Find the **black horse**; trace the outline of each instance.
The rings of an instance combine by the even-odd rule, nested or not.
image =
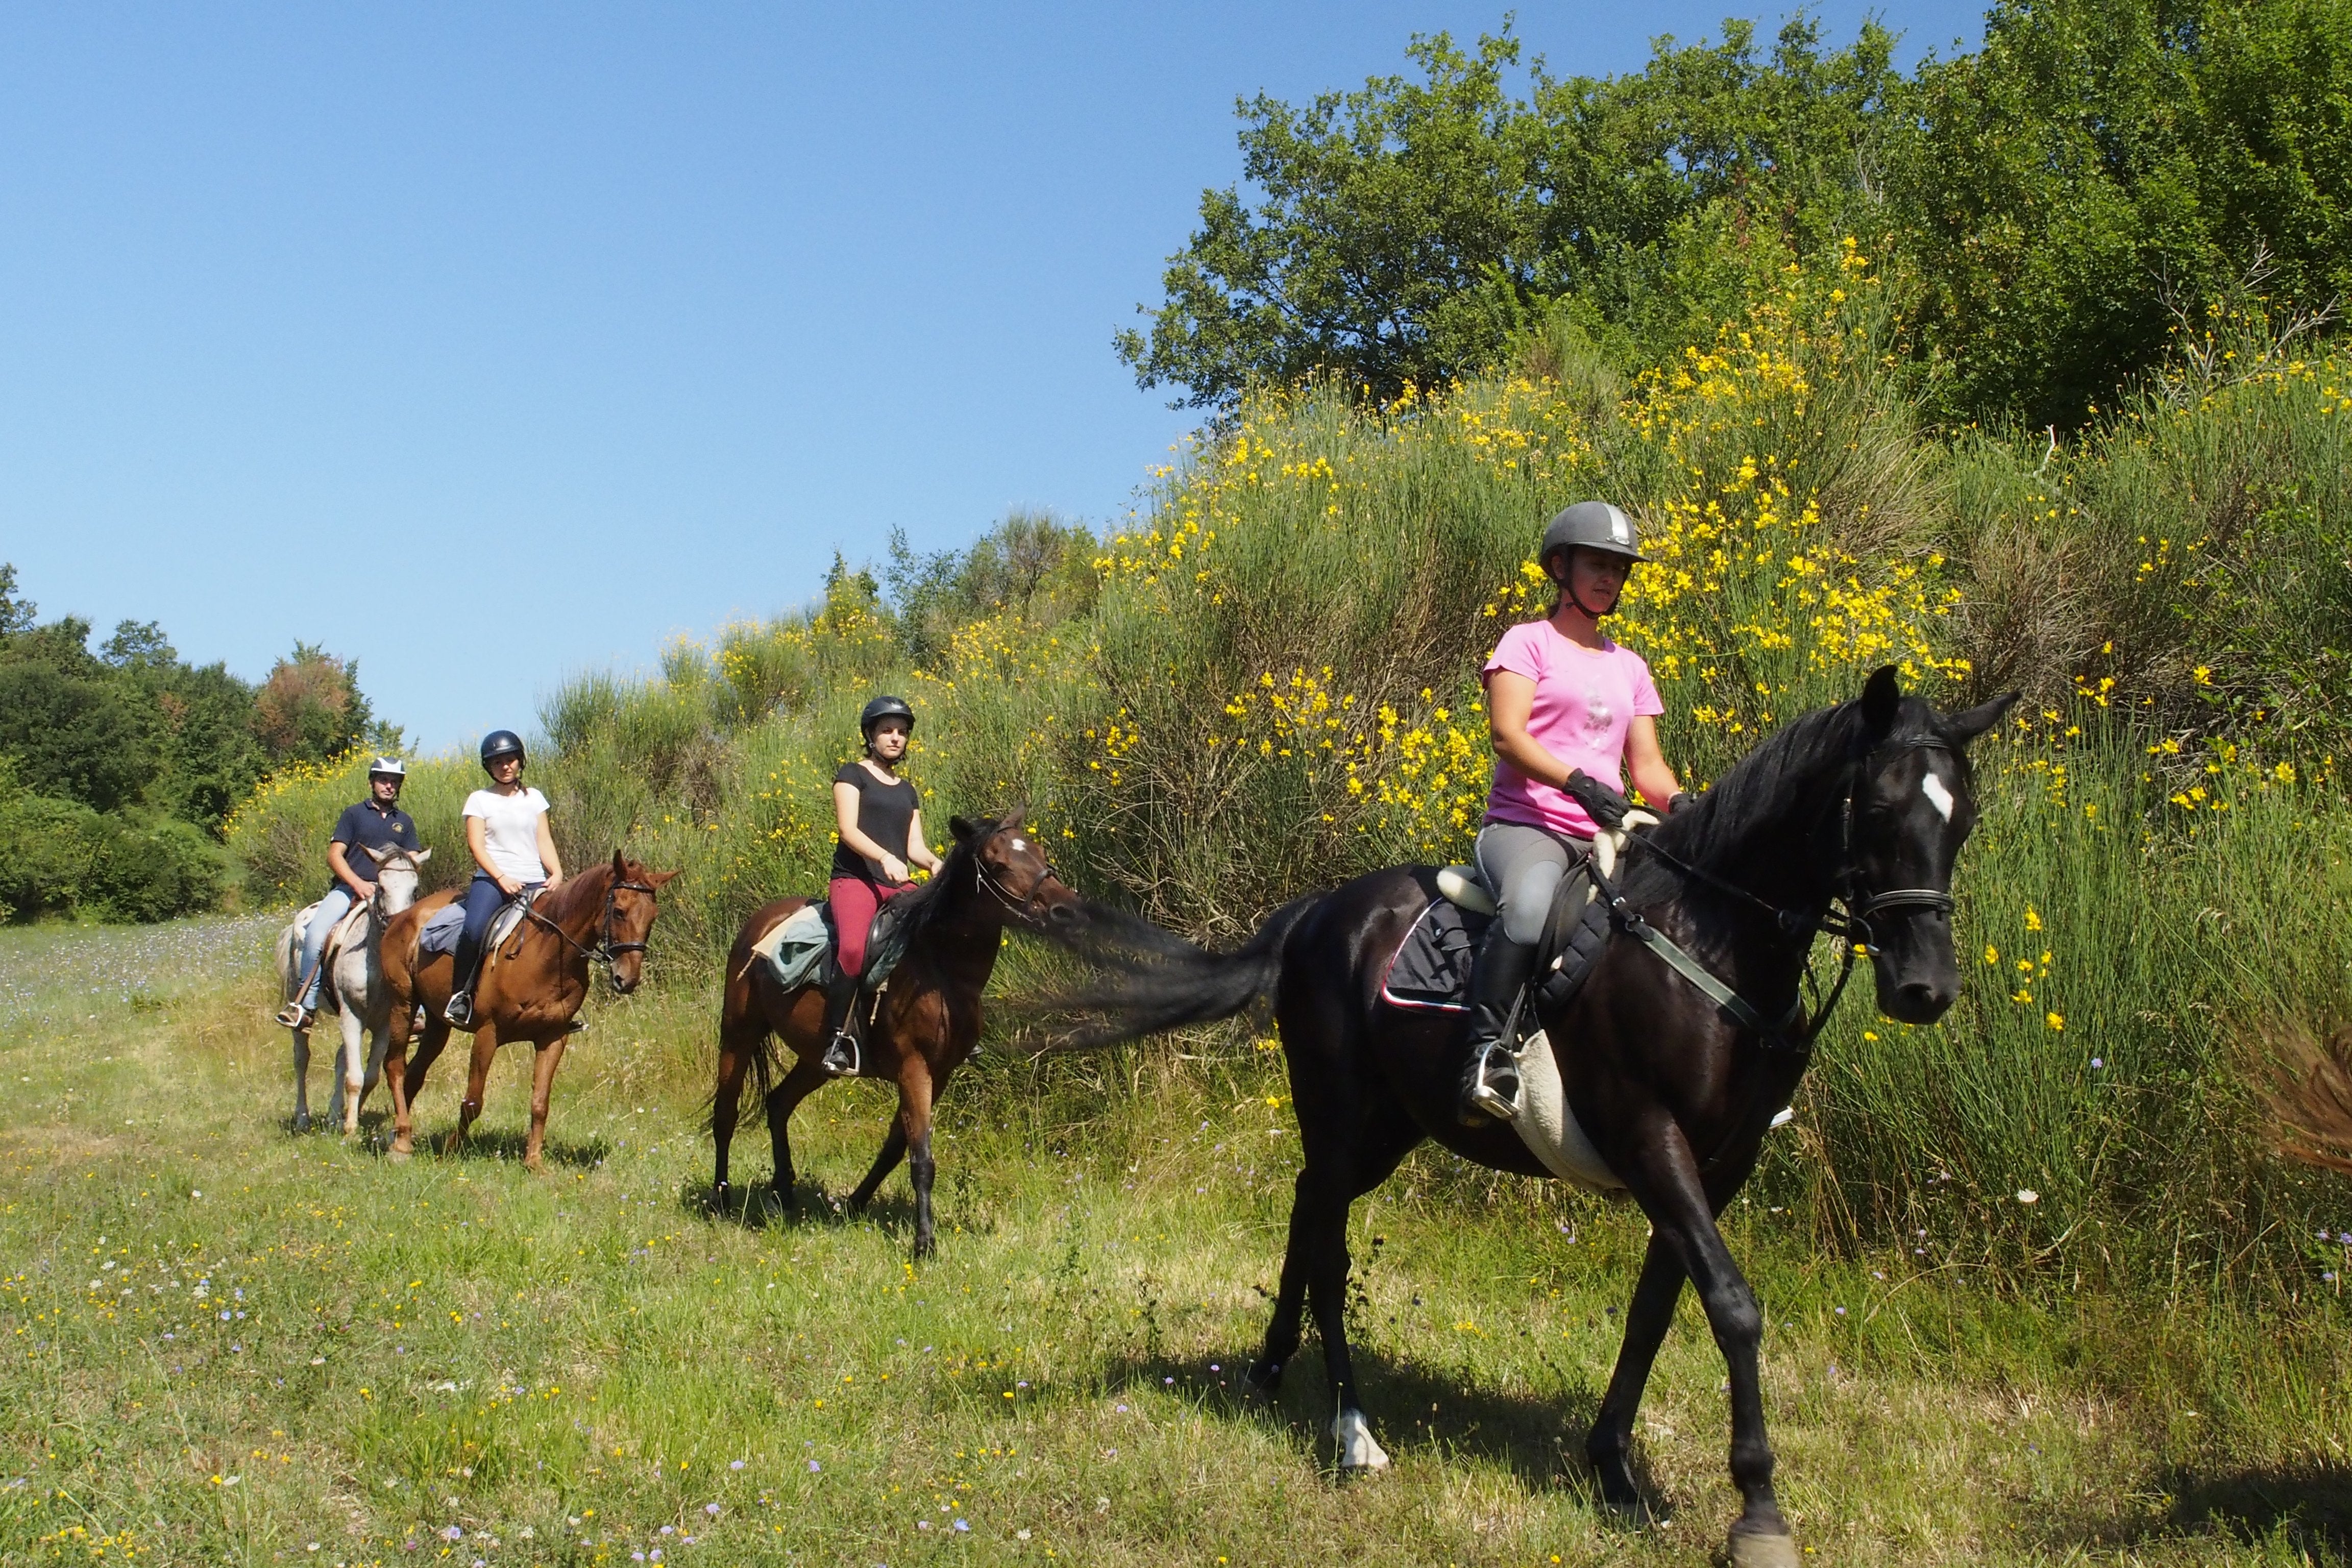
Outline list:
[[[1954,861],[1976,818],[1967,745],[1997,723],[2014,694],[1948,716],[1901,692],[1893,667],[1875,671],[1859,700],[1802,716],[1758,747],[1711,790],[1630,847],[1619,885],[1624,913],[1637,915],[1737,994],[1718,1004],[1621,927],[1565,1006],[1538,1005],[1574,1115],[1654,1226],[1616,1367],[1586,1445],[1602,1495],[1614,1507],[1642,1506],[1627,1455],[1635,1409],[1685,1279],[1695,1284],[1727,1365],[1733,1435],[1729,1468],[1745,1502],[1728,1542],[1735,1565],[1796,1564],[1800,1559],[1776,1500],[1759,1378],[1759,1310],[1715,1221],[1750,1173],[1774,1112],[1789,1104],[1807,1063],[1814,1027],[1799,1015],[1801,984],[1818,931],[1867,937],[1879,1007],[1897,1020],[1924,1025],[1942,1016],[1959,991],[1948,891]],[[1061,1004],[1094,1014],[1093,1039],[1128,1038],[1236,1014],[1272,993],[1304,1151],[1278,1298],[1253,1382],[1271,1389],[1299,1344],[1302,1310],[1313,1308],[1338,1411],[1333,1427],[1343,1468],[1386,1464],[1360,1407],[1344,1326],[1348,1212],[1426,1137],[1496,1170],[1547,1174],[1510,1126],[1459,1127],[1454,1100],[1464,1025],[1457,1015],[1404,1011],[1381,1000],[1383,969],[1433,894],[1429,868],[1383,869],[1284,909],[1233,954],[1131,952],[1104,958],[1099,980]]]

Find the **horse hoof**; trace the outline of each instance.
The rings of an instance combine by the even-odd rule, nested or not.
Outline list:
[[[1390,1467],[1390,1458],[1372,1436],[1368,1420],[1360,1409],[1342,1411],[1335,1419],[1330,1432],[1337,1445],[1339,1468],[1344,1473],[1360,1473],[1381,1470]]]
[[[394,1162],[405,1163],[412,1157],[413,1149],[403,1142],[396,1142],[386,1152],[386,1158]]]
[[[1270,1397],[1278,1394],[1284,1369],[1284,1363],[1261,1361],[1251,1363],[1244,1372],[1243,1384],[1245,1390]]]
[[[544,1163],[541,1155],[534,1153],[527,1153],[523,1159],[522,1163],[526,1171],[533,1174],[543,1173]]]
[[[310,1130],[311,1119],[308,1112],[298,1112],[293,1119],[292,1125],[293,1131],[298,1133],[307,1132]]]
[[[1727,1557],[1732,1568],[1800,1568],[1801,1559],[1791,1534],[1783,1527],[1776,1532],[1761,1527],[1750,1528],[1735,1523],[1727,1542]]]

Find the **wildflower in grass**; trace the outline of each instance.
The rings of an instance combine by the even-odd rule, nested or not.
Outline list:
[[[2022,1205],[2030,1205],[2038,1202],[2039,1193],[2032,1189],[2020,1189],[2015,1194],[2016,1201]]]
[[[2063,1016],[2058,1012],[2053,1010],[2045,1013],[2045,1021],[2049,1028],[2054,1031],[2063,1031],[2065,1022]]]

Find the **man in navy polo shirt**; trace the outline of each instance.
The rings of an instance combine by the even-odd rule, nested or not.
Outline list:
[[[379,869],[377,860],[364,850],[397,847],[416,851],[422,847],[413,819],[396,805],[404,778],[404,764],[400,759],[377,756],[369,768],[370,797],[347,807],[337,820],[326,856],[334,878],[304,931],[298,973],[307,977],[307,989],[278,1015],[278,1021],[291,1029],[306,1026],[321,1000],[320,954],[331,933],[350,910],[371,895]]]

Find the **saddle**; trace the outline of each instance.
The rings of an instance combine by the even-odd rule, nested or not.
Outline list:
[[[1533,1024],[1538,1006],[1557,1011],[1580,991],[1612,935],[1608,909],[1595,895],[1594,870],[1611,879],[1632,830],[1658,821],[1647,812],[1631,811],[1595,836],[1589,856],[1560,879],[1538,949],[1537,977],[1516,1014],[1517,1058],[1520,1080],[1519,1115],[1510,1123],[1532,1153],[1555,1176],[1593,1191],[1621,1190],[1625,1184],[1607,1167],[1570,1110],[1550,1040]],[[1412,1010],[1466,1013],[1472,958],[1497,907],[1492,893],[1471,866],[1447,866],[1434,873],[1436,893],[1392,956],[1382,982],[1382,997],[1394,1005]]]
[[[364,942],[369,907],[364,901],[354,903],[330,933],[322,948],[319,963],[320,981],[321,1012],[340,1012],[340,1000],[335,980],[335,962],[353,942]],[[323,899],[302,908],[292,919],[296,931],[305,930]]]
[[[788,994],[806,986],[830,984],[836,974],[837,933],[827,900],[815,899],[773,926],[752,945],[753,961],[767,963],[781,990]],[[904,955],[909,931],[898,900],[884,902],[869,931],[864,984],[868,991],[878,989]]]
[[[421,955],[447,955],[455,952],[462,931],[465,911],[462,902],[454,901],[435,911],[421,926],[417,942]],[[484,939],[484,964],[494,961],[501,945],[511,936],[528,910],[530,900],[528,895],[506,902],[494,917]]]

